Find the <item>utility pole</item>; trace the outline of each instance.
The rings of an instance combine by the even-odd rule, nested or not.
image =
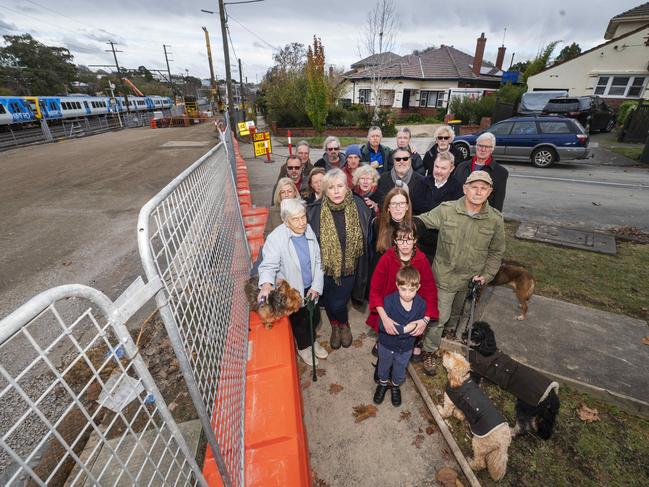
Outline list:
[[[124,96],[125,103],[127,112],[130,113],[130,109],[129,104],[128,97],[125,86],[123,82],[121,73],[117,58],[116,53],[124,51],[116,50],[113,42],[111,41],[106,42],[111,46],[111,50],[105,50],[105,52],[112,52],[114,57],[115,64],[116,70],[117,68],[118,77]]]
[[[218,107],[221,102],[217,84],[215,77],[213,65],[209,35],[207,28],[204,25],[202,28],[205,34],[205,38],[210,71],[211,93],[211,101],[214,110],[216,100],[218,100],[218,106],[217,104],[215,112],[218,112]]]
[[[170,68],[167,49],[166,48],[171,46],[164,44],[163,45],[163,46],[167,68],[171,93],[171,95],[174,99],[175,100],[174,88],[171,76]]]
[[[226,92],[229,115],[230,129],[235,130],[234,116],[233,109],[234,111],[234,106],[231,71],[230,64],[229,47],[227,37],[227,24],[224,0],[219,0],[219,10],[223,43],[226,80]]]
[[[244,97],[244,87],[243,83],[242,66],[241,60],[239,57],[238,62],[238,66],[240,78],[240,91],[241,107],[244,113],[244,121],[246,117],[246,115]]]

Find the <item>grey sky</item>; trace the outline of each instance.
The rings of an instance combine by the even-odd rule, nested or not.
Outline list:
[[[83,0],[0,0],[0,34],[16,34],[28,32],[45,44],[65,46],[75,55],[75,62],[82,64],[112,64],[112,55],[104,52],[108,39],[118,43],[120,64],[131,69],[143,65],[153,69],[164,69],[163,43],[171,45],[172,72],[207,77],[209,72],[202,26],[208,26],[218,76],[224,77],[223,54],[218,15],[203,14],[200,9],[218,11],[218,2],[214,0],[117,0],[98,2]],[[505,66],[509,66],[512,53],[516,53],[515,62],[533,57],[543,45],[553,40],[579,43],[584,50],[601,43],[610,17],[641,4],[640,0],[585,0],[503,1],[465,0],[456,3],[425,0],[396,0],[399,7],[401,30],[394,51],[402,55],[431,45],[448,44],[473,55],[476,39],[483,31],[488,39],[485,58],[492,61],[507,29],[505,44],[508,48]],[[310,43],[314,34],[321,38],[325,48],[326,62],[346,68],[361,57],[358,47],[368,11],[376,0],[353,2],[343,0],[317,1],[266,0],[260,3],[227,6],[234,51],[242,59],[244,73],[250,81],[260,80],[272,61],[273,47],[281,47],[291,42]]]

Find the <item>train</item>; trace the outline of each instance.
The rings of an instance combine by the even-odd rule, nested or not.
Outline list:
[[[69,96],[0,96],[0,126],[4,126],[34,122],[41,120],[62,120],[127,112],[125,97],[114,97],[79,95]],[[151,96],[128,96],[128,104],[131,112],[139,112],[169,109],[173,104],[172,98],[155,95]]]

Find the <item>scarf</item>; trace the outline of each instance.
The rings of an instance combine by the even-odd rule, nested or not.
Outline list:
[[[321,209],[321,217],[320,242],[322,262],[322,266],[325,274],[334,278],[335,283],[339,286],[341,276],[346,276],[354,273],[357,259],[364,253],[363,238],[358,211],[353,199],[352,192],[348,191],[343,201],[339,204],[332,203],[328,198],[324,198]],[[345,223],[345,249],[341,248],[340,239],[337,232],[332,211],[344,211]]]
[[[408,185],[414,171],[411,167],[404,176],[400,178],[397,174],[394,167],[393,167],[390,172],[391,177],[393,181],[397,187],[403,187],[408,192]]]
[[[471,167],[471,172],[473,172],[477,163],[477,156],[475,156],[472,158]],[[485,167],[490,165],[490,164],[493,160],[493,156],[489,156],[488,158],[482,166],[484,166]]]

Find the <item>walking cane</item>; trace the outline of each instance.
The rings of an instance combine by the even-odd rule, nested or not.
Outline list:
[[[305,298],[305,306],[307,309],[309,316],[310,337],[311,343],[312,365],[312,378],[313,382],[317,382],[317,377],[315,360],[315,352],[314,347],[315,339],[313,325],[313,318],[315,309],[317,305],[314,300],[309,297]]]

